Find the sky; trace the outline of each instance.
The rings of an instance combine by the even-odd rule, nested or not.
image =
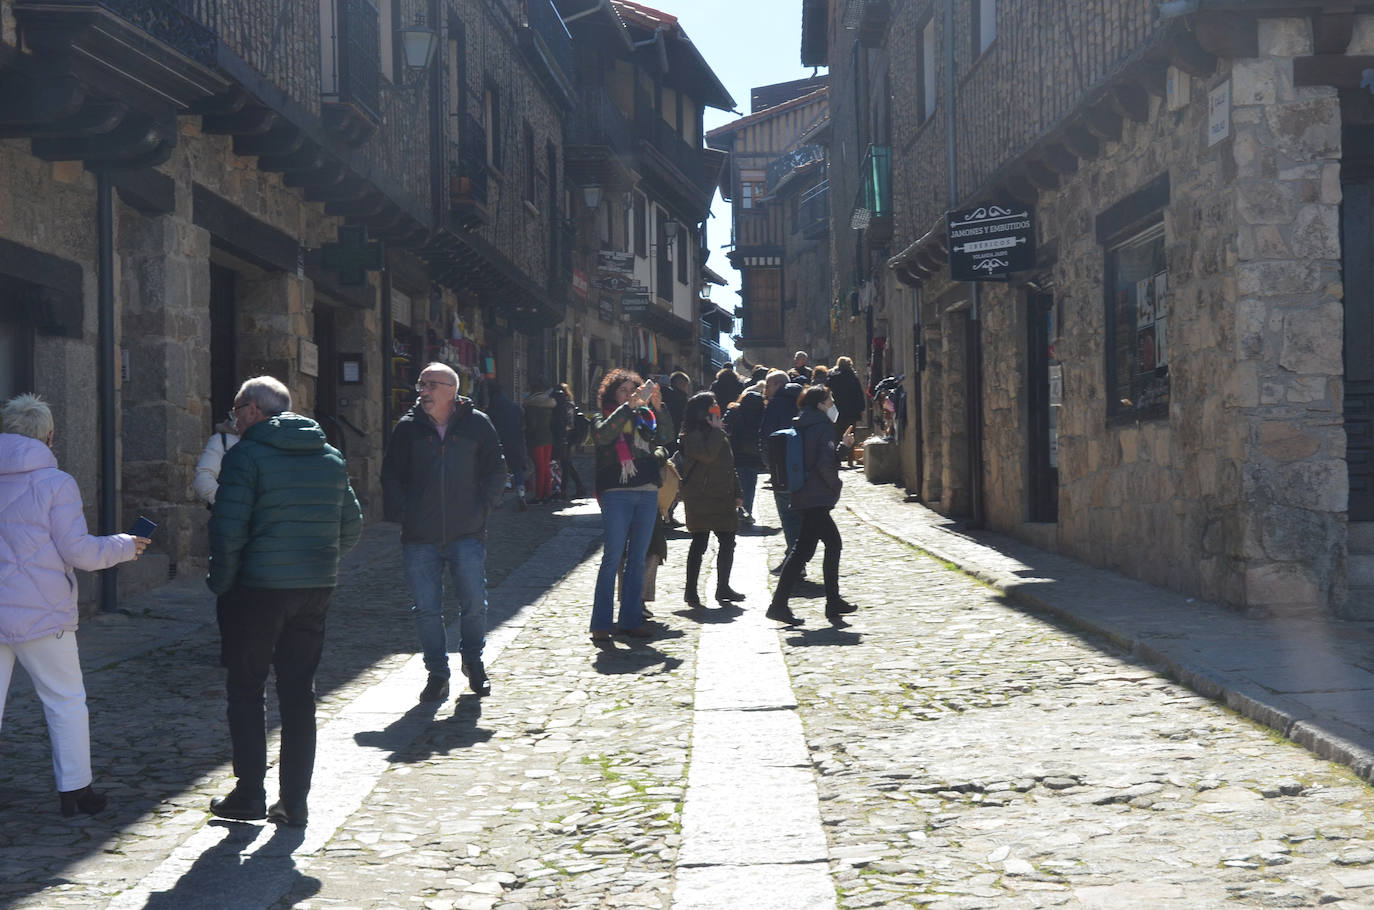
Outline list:
[[[800,65],[800,49],[802,0],[637,0],[643,4],[676,16],[695,46],[734,99],[739,113],[706,109],[704,126],[708,131],[748,113],[752,87],[811,77],[813,69]],[[717,195],[707,227],[711,253],[707,265],[729,281],[729,286],[712,291],[712,300],[732,311],[739,303],[740,274],[731,267],[722,247],[730,242],[730,206]],[[721,343],[737,354],[725,336]]]

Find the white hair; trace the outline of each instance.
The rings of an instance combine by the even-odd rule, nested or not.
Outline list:
[[[274,377],[264,375],[248,379],[240,387],[236,399],[251,401],[267,416],[276,416],[291,409],[291,395],[286,386]]]
[[[443,373],[451,380],[456,388],[459,383],[459,378],[456,372],[452,368],[441,362],[431,362],[422,369],[420,375],[424,375],[425,373],[436,372]]]
[[[7,401],[0,410],[0,428],[3,432],[30,437],[46,443],[54,428],[54,422],[48,404],[36,394],[21,394]]]

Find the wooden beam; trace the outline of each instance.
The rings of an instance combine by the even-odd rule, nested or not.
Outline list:
[[[1103,141],[1120,141],[1122,130],[1121,116],[1113,109],[1109,102],[1102,102],[1084,112],[1082,118],[1083,124],[1090,134]]]
[[[1186,73],[1201,78],[1208,78],[1215,72],[1217,60],[1216,56],[1204,49],[1193,32],[1181,32],[1174,38],[1171,48],[1172,52],[1171,61],[1174,66]]]
[[[1314,12],[1312,18],[1315,54],[1344,54],[1349,46],[1353,36],[1355,17],[1353,6],[1348,3],[1330,2],[1322,9]]]
[[[118,101],[95,98],[88,101],[73,114],[54,121],[29,124],[0,126],[0,138],[49,138],[80,137],[104,134],[115,129],[128,113],[128,106]]]
[[[1110,89],[1109,96],[1112,105],[1121,115],[1139,123],[1145,123],[1149,120],[1150,98],[1147,92],[1138,84],[1131,82],[1119,82]]]
[[[1067,149],[1082,159],[1089,159],[1096,158],[1100,152],[1100,141],[1085,126],[1071,126],[1063,133],[1062,140]]]
[[[1045,148],[1042,154],[1041,159],[1048,168],[1061,175],[1073,174],[1078,168],[1078,159],[1062,144],[1052,143]]]
[[[1194,36],[1200,48],[1216,57],[1231,58],[1252,58],[1258,56],[1258,21],[1256,16],[1228,10],[1224,12],[1205,13],[1197,15],[1194,25]]]
[[[1293,58],[1294,85],[1299,86],[1330,86],[1347,89],[1361,89],[1365,70],[1374,69],[1374,56],[1366,55],[1357,56],[1340,54],[1329,54]]]
[[[263,155],[259,157],[258,168],[265,171],[283,173],[313,170],[324,166],[325,160],[318,147],[312,143],[301,147],[293,152],[282,155]]]
[[[247,107],[231,113],[204,115],[202,119],[202,132],[213,134],[246,135],[259,135],[267,133],[273,126],[279,117],[277,113],[265,107]]]
[[[1006,193],[1019,202],[1031,206],[1035,205],[1038,200],[1038,192],[1034,185],[1023,177],[1017,176],[1010,176],[1004,181],[1003,186]]]
[[[1058,175],[1038,161],[1032,161],[1025,166],[1024,171],[1026,178],[1038,189],[1048,191],[1057,189],[1060,183]]]
[[[283,175],[283,182],[285,186],[306,188],[331,186],[342,182],[348,176],[348,172],[341,164],[330,162],[319,168],[298,172],[288,172]]]

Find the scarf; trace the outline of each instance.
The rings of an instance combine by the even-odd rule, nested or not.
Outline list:
[[[638,472],[635,466],[632,448],[647,453],[653,452],[650,442],[657,427],[656,415],[649,407],[635,408],[631,431],[618,437],[615,443],[615,449],[621,468],[621,481],[628,485],[630,481]]]

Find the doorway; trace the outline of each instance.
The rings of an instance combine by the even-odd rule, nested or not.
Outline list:
[[[1058,468],[1058,421],[1062,392],[1062,374],[1052,345],[1057,335],[1057,313],[1053,294],[1030,291],[1028,295],[1027,377],[1026,381],[1028,410],[1027,438],[1029,450],[1028,491],[1028,519],[1032,522],[1057,522],[1059,485]]]
[[[1349,481],[1348,521],[1374,521],[1374,258],[1370,254],[1374,241],[1374,125],[1347,125],[1343,128],[1342,192],[1342,238],[1344,285],[1344,425],[1347,437],[1347,461]]]
[[[235,271],[211,262],[210,267],[210,295],[209,304],[210,326],[210,365],[212,426],[225,418],[234,401],[238,386],[236,337]]]

